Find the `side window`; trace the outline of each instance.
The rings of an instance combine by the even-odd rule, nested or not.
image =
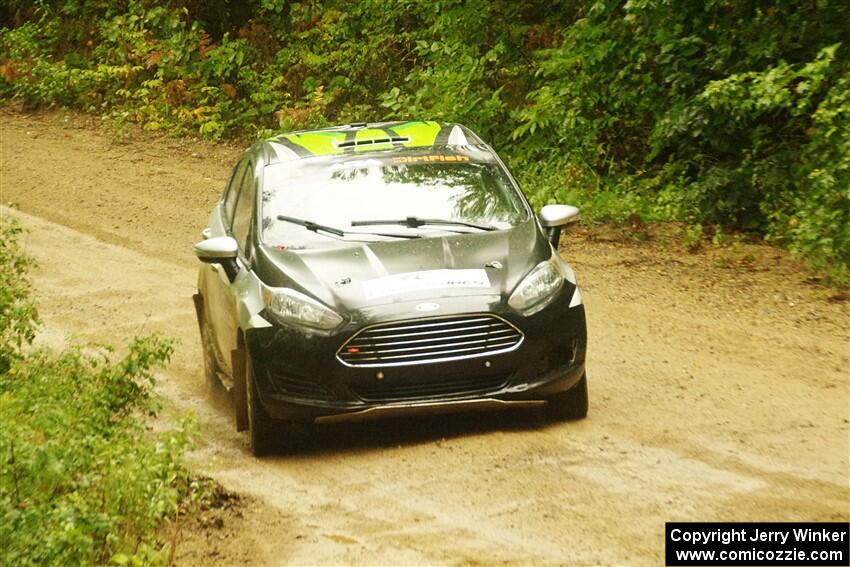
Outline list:
[[[230,227],[233,219],[234,208],[241,183],[241,179],[246,169],[246,165],[247,161],[243,160],[235,167],[227,188],[224,199],[223,210],[224,221],[225,226]]]
[[[235,205],[235,209],[232,226],[232,234],[239,244],[240,248],[244,253],[247,249],[248,238],[253,212],[253,207],[255,199],[255,189],[253,169],[249,163],[241,180],[239,194]]]

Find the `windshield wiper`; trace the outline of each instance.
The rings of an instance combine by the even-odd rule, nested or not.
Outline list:
[[[347,232],[337,228],[313,222],[313,221],[282,215],[278,215],[276,218],[281,221],[287,222],[302,226],[308,230],[315,232],[325,232],[340,237],[345,237],[351,235],[371,235],[395,238],[405,238],[410,239],[421,238],[421,235],[371,232]]]
[[[387,220],[374,220],[352,221],[351,226],[399,225],[406,226],[410,228],[417,228],[428,225],[443,226],[461,226],[473,228],[484,231],[490,231],[499,230],[495,226],[479,224],[461,221],[438,219],[425,219],[417,217],[407,217],[403,219]]]

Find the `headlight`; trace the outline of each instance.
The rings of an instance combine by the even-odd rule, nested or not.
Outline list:
[[[319,302],[297,291],[287,288],[271,288],[263,286],[262,294],[265,305],[275,316],[284,322],[306,326],[314,329],[327,331],[335,328],[341,324],[343,320],[341,316]]]
[[[525,277],[512,293],[508,301],[509,306],[526,315],[530,315],[544,308],[564,284],[564,276],[555,260],[551,259],[539,264]]]

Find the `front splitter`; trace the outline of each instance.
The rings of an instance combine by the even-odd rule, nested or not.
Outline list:
[[[317,424],[347,422],[357,422],[412,415],[449,413],[479,411],[494,411],[511,409],[539,407],[546,404],[546,400],[520,400],[516,401],[492,399],[480,399],[476,400],[463,400],[446,402],[397,404],[373,407],[358,411],[318,417],[313,421]]]

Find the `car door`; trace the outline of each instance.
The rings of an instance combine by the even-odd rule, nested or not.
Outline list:
[[[236,348],[238,322],[236,308],[236,297],[233,287],[222,266],[215,264],[208,264],[204,291],[206,312],[213,332],[219,365],[226,375],[222,377],[227,381],[232,378],[231,351]],[[211,223],[211,236],[231,235],[240,242],[240,248],[245,246],[245,241],[237,237],[245,234],[246,216],[248,226],[253,212],[253,203],[255,192],[253,161],[244,158],[236,167],[229,186],[219,207],[219,217]],[[244,269],[246,256],[240,252],[239,264]]]
[[[235,203],[232,223],[229,233],[238,243],[238,261],[240,272],[237,276],[237,280],[245,275],[252,268],[251,243],[252,228],[255,211],[257,184],[257,174],[254,160],[249,160],[240,184],[239,194]],[[222,330],[224,336],[221,345],[225,352],[229,353],[237,348],[238,327],[237,292],[234,285],[228,282],[229,300],[224,304],[227,310],[222,319],[223,323],[228,326]]]

